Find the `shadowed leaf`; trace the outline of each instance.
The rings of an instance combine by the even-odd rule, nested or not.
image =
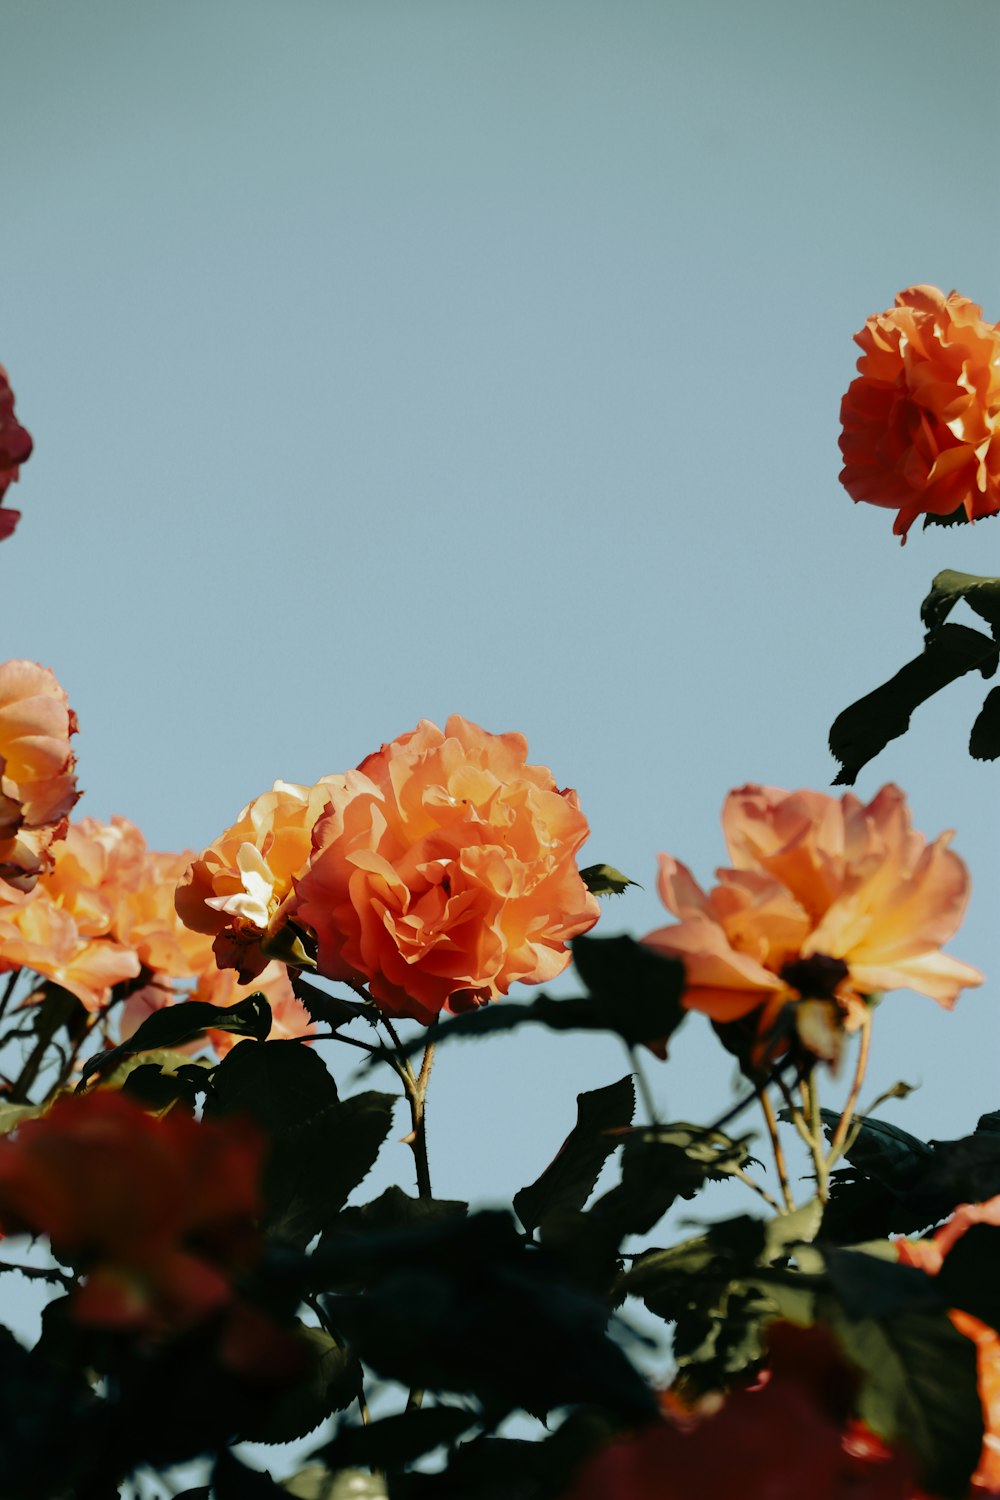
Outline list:
[[[409,1058],[423,1051],[428,1042],[440,1043],[452,1039],[470,1039],[510,1031],[528,1023],[542,1024],[553,1030],[604,1031],[619,1035],[628,1045],[666,1041],[687,1015],[680,1002],[685,978],[681,961],[660,956],[626,935],[607,938],[576,938],[572,945],[577,968],[591,994],[560,1000],[541,993],[531,1004],[495,1003],[436,1023],[404,1046],[402,1054]],[[380,1051],[368,1058],[368,1068],[380,1061],[384,1055]]]
[[[272,1020],[270,1007],[262,995],[255,994],[230,1006],[216,1006],[207,1002],[190,1001],[164,1007],[150,1015],[127,1041],[88,1060],[82,1071],[82,1080],[118,1067],[125,1059],[145,1051],[175,1048],[211,1029],[224,1031],[250,1037],[262,1042],[269,1034]]]
[[[614,867],[606,864],[599,864],[582,869],[579,873],[589,891],[597,896],[620,895],[630,886],[641,887]]]
[[[920,612],[922,621],[931,635],[937,632],[951,611],[963,599],[975,613],[988,623],[995,638],[1000,630],[1000,578],[968,574],[952,570],[943,570],[936,575],[932,582],[931,590],[922,603]]]
[[[306,1378],[279,1392],[265,1410],[241,1429],[240,1440],[270,1445],[292,1442],[306,1436],[335,1411],[342,1410],[360,1395],[363,1373],[358,1360],[323,1330],[315,1327],[301,1327],[298,1336],[308,1347],[312,1358],[311,1370]]]
[[[421,1409],[414,1409],[386,1417],[367,1426],[341,1426],[334,1440],[316,1455],[324,1459],[330,1470],[364,1466],[375,1469],[388,1470],[408,1464],[444,1444],[450,1445],[481,1420],[477,1412],[443,1405]]]
[[[986,678],[998,669],[998,645],[980,632],[962,625],[944,624],[927,640],[923,653],[900,669],[891,679],[844,710],[834,721],[829,736],[829,748],[842,767],[833,785],[853,785],[859,771],[893,739],[907,732],[913,711],[937,692],[970,671],[977,670]]]
[[[583,1208],[595,1185],[605,1160],[621,1143],[621,1137],[610,1133],[630,1125],[635,1110],[635,1090],[630,1074],[615,1084],[577,1095],[577,1121],[555,1158],[535,1182],[514,1196],[513,1207],[525,1229],[531,1234],[550,1214]]]
[[[993,760],[1000,757],[1000,688],[993,688],[987,696],[972,728],[969,745],[970,756],[978,760]]]
[[[979,1395],[975,1344],[953,1326],[945,1310],[909,1310],[877,1319],[871,1316],[853,1318],[825,1298],[821,1310],[824,1320],[833,1327],[847,1355],[864,1375],[858,1401],[859,1416],[880,1436],[909,1450],[919,1465],[922,1486],[947,1500],[959,1500],[967,1494],[969,1481],[979,1459],[983,1435],[983,1418]]]

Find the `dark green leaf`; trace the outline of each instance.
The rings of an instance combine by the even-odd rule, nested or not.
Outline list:
[[[264,1041],[257,1047],[234,1047],[214,1070],[211,1092],[205,1106],[206,1115],[248,1114],[257,1120],[267,1134],[273,1135],[308,1121],[338,1102],[336,1083],[316,1051],[293,1040]]]
[[[619,1034],[628,1045],[667,1041],[686,1015],[681,1002],[684,985],[684,969],[680,961],[662,956],[627,935],[603,938],[580,936],[572,942],[574,963],[596,1005],[598,1025]]]
[[[353,1344],[362,1360],[382,1375],[435,1391],[451,1391],[476,1396],[496,1419],[516,1407],[540,1415],[557,1406],[593,1401],[634,1420],[656,1414],[655,1397],[607,1332],[607,1303],[584,1295],[566,1283],[551,1260],[516,1233],[508,1215],[485,1212],[466,1219],[437,1220],[420,1229],[358,1239],[324,1253],[322,1259],[333,1275],[352,1274],[366,1262],[384,1272],[363,1296],[329,1299],[330,1316]]]
[[[1000,688],[994,688],[988,694],[972,728],[969,746],[970,755],[977,760],[993,760],[1000,757]]]
[[[750,1279],[763,1262],[767,1247],[766,1225],[762,1220],[744,1215],[712,1226],[705,1234],[669,1248],[650,1250],[636,1257],[630,1269],[620,1278],[617,1291],[620,1296],[633,1295],[642,1299],[650,1311],[668,1321],[673,1321],[691,1300],[706,1293],[713,1294],[732,1281]]]
[[[615,1084],[577,1095],[577,1122],[554,1159],[534,1183],[520,1191],[513,1200],[513,1208],[529,1234],[550,1214],[582,1209],[593,1189],[605,1160],[621,1143],[621,1136],[614,1133],[630,1125],[635,1109],[635,1091],[631,1075],[627,1075]]]
[[[303,1438],[334,1412],[342,1410],[361,1394],[363,1373],[358,1360],[323,1330],[315,1327],[302,1327],[299,1336],[309,1348],[313,1365],[307,1377],[288,1388],[282,1389],[266,1407],[241,1429],[240,1440],[270,1445],[287,1443]]]
[[[1000,578],[968,574],[948,569],[938,573],[933,580],[930,592],[921,604],[921,618],[929,634],[936,634],[953,608],[964,599],[972,610],[988,623],[995,638],[1000,630]]]
[[[229,1449],[219,1453],[214,1467],[212,1489],[213,1500],[287,1500],[287,1492],[278,1486],[267,1471],[263,1472],[244,1465]]]
[[[977,670],[986,678],[997,670],[998,650],[996,643],[979,631],[951,623],[942,625],[926,643],[922,655],[909,662],[893,677],[842,712],[831,727],[829,741],[831,752],[843,767],[834,781],[834,785],[853,785],[859,771],[893,739],[905,733],[915,709],[937,692],[970,671]]]
[[[890,1317],[853,1319],[830,1302],[823,1310],[825,1320],[832,1325],[849,1359],[864,1373],[859,1400],[859,1415],[881,1438],[907,1448],[918,1461],[922,1486],[947,1500],[964,1498],[979,1458],[983,1435],[983,1418],[978,1389],[975,1343],[954,1328],[945,1310],[909,1310]]]
[[[794,1254],[797,1246],[812,1244],[818,1232],[823,1216],[823,1205],[817,1197],[787,1214],[780,1215],[766,1222],[765,1243],[762,1259],[769,1264]]]
[[[334,1440],[319,1453],[330,1469],[366,1467],[385,1471],[404,1466],[443,1445],[450,1445],[481,1420],[477,1412],[444,1405],[406,1411],[386,1417],[367,1426],[341,1426]]]
[[[271,1030],[271,1009],[263,996],[255,994],[231,1006],[217,1006],[207,1002],[190,1001],[164,1007],[150,1015],[127,1041],[114,1048],[96,1055],[88,1060],[82,1071],[83,1081],[96,1073],[106,1073],[137,1053],[162,1048],[175,1048],[209,1030],[221,1030],[263,1041]]]
[[[950,528],[957,525],[970,525],[964,506],[959,505],[954,511],[943,514],[925,513],[921,529],[925,530],[931,527],[939,527]],[[985,517],[980,520],[989,519]]]
[[[849,1318],[874,1318],[880,1320],[907,1311],[942,1310],[946,1305],[936,1279],[927,1275],[923,1270],[859,1251],[826,1245],[821,1248],[826,1276],[840,1306]]]
[[[423,1051],[427,1043],[507,1032],[528,1023],[542,1024],[553,1030],[607,1031],[618,1035],[630,1046],[645,1042],[666,1042],[686,1015],[680,1000],[685,979],[682,962],[659,955],[627,936],[607,938],[575,938],[572,947],[578,969],[591,994],[559,1000],[542,993],[530,1004],[510,1003],[493,1004],[438,1022],[402,1048],[406,1058]],[[367,1067],[383,1060],[381,1051],[370,1058]]]
[[[887,1185],[904,1186],[915,1180],[918,1174],[926,1168],[932,1155],[931,1147],[912,1135],[886,1121],[868,1118],[862,1121],[845,1155],[848,1161],[864,1173]],[[831,1139],[840,1121],[840,1113],[830,1110],[822,1110],[821,1115],[827,1139]]]
[[[1000,1229],[984,1224],[971,1226],[949,1250],[939,1274],[935,1279],[942,1295],[950,1306],[968,1312],[1000,1332],[1000,1278],[997,1273],[1000,1250]]]
[[[411,1230],[438,1220],[464,1217],[469,1209],[467,1203],[457,1200],[426,1199],[410,1196],[397,1186],[391,1186],[379,1197],[366,1204],[343,1209],[330,1223],[320,1240],[318,1264],[323,1264],[324,1252],[335,1252],[337,1247],[349,1247],[351,1241],[371,1236],[384,1236],[393,1232]],[[371,1265],[363,1255],[342,1277],[326,1275],[322,1283],[325,1290],[343,1292],[361,1292],[369,1282],[371,1276],[379,1277],[380,1267]]]
[[[296,972],[291,973],[292,990],[314,1021],[331,1025],[335,1028],[343,1023],[362,1017],[372,1019],[378,1014],[371,1004],[353,1001],[323,991]]]
[[[620,895],[630,886],[640,887],[614,867],[606,864],[596,864],[580,871],[580,876],[589,891],[597,896]]]

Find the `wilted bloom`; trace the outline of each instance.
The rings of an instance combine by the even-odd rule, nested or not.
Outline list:
[[[9,485],[18,479],[20,466],[30,457],[33,445],[30,435],[19,423],[14,414],[14,400],[5,369],[0,365],[0,541],[12,533],[20,518],[20,512],[3,507],[2,502]]]
[[[862,350],[856,377],[843,398],[841,448],[845,465],[839,477],[853,499],[898,511],[892,530],[903,538],[919,514],[949,515],[961,509],[970,522],[1000,512],[1000,328],[983,321],[981,307],[953,292],[947,296],[936,287],[921,284],[898,293],[893,310],[869,318],[854,340]]]
[[[912,827],[903,793],[889,784],[866,806],[850,792],[839,799],[818,792],[782,790],[751,785],[730,793],[723,808],[723,826],[733,867],[717,870],[719,884],[706,894],[683,864],[661,854],[658,889],[665,905],[680,921],[649,933],[643,941],[661,953],[682,958],[686,972],[685,1005],[725,1024],[757,1013],[756,1035],[764,1048],[787,1006],[805,1050],[835,1062],[842,1030],[857,1027],[864,1013],[865,997],[879,991],[910,987],[950,1009],[962,988],[983,982],[979,971],[939,951],[960,925],[969,895],[969,874],[944,833],[930,845]]]
[[[0,664],[0,880],[27,890],[50,860],[51,845],[65,834],[69,815],[79,796],[70,737],[77,729],[76,718],[57,679],[50,670],[25,660],[10,660]]]
[[[858,1427],[850,1415],[857,1381],[829,1335],[819,1328],[803,1329],[779,1323],[770,1330],[770,1367],[760,1388],[733,1392],[713,1415],[677,1422],[669,1419],[603,1447],[583,1467],[564,1500],[738,1500],[878,1500],[912,1500],[914,1493],[909,1463]]]
[[[521,734],[491,734],[458,716],[450,717],[444,732],[428,720],[370,756],[345,781],[316,825],[309,867],[296,880],[295,919],[317,937],[317,970],[330,979],[366,984],[384,1012],[430,1022],[445,1005],[458,1010],[506,994],[512,982],[548,982],[569,963],[568,940],[592,927],[600,909],[579,875],[574,858],[590,831],[573,791],[558,789],[548,768],[527,764],[527,743]]]
[[[95,1326],[160,1333],[192,1325],[232,1301],[231,1276],[254,1261],[260,1248],[255,1222],[260,1211],[259,1183],[263,1143],[246,1121],[197,1121],[177,1109],[157,1119],[118,1091],[105,1090],[62,1098],[47,1113],[0,1140],[0,1223],[5,1233],[47,1234],[57,1256],[84,1278],[73,1295],[72,1310],[77,1321]]]
[[[949,1315],[954,1326],[975,1344],[979,1391],[983,1412],[985,1434],[979,1463],[972,1481],[972,1492],[1000,1493],[1000,1333],[967,1312],[955,1309]],[[971,1227],[982,1224],[1000,1228],[1000,1195],[982,1203],[962,1205],[927,1241],[896,1240],[895,1244],[900,1262],[936,1275],[953,1247]]]
[[[193,931],[213,936],[219,965],[237,969],[242,982],[249,982],[266,967],[273,954],[266,951],[285,927],[294,898],[293,879],[306,868],[310,854],[313,828],[336,791],[344,789],[344,777],[329,776],[310,787],[280,781],[244,808],[236,823],[193,862],[176,891],[176,909],[183,922]]]

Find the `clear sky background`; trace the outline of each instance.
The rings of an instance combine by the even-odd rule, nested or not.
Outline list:
[[[838,484],[838,402],[854,371],[853,332],[914,281],[956,288],[1000,320],[1000,200],[993,121],[1000,34],[996,0],[704,0],[64,0],[0,0],[0,351],[37,450],[10,498],[25,518],[0,553],[4,653],[52,665],[80,715],[81,813],[134,818],[155,848],[202,847],[276,777],[308,782],[348,767],[395,735],[456,710],[495,731],[520,729],[560,783],[576,786],[593,831],[584,862],[611,861],[644,885],[607,907],[600,930],[645,932],[664,920],[655,891],[656,852],[674,852],[707,881],[724,856],[718,813],[727,790],[748,781],[826,788],[836,771],[825,741],[833,717],[920,650],[919,601],[939,568],[1000,573],[1000,525],[891,536],[892,513],[853,505]],[[1000,1102],[1000,943],[997,936],[997,766],[972,763],[964,746],[985,687],[978,678],[953,686],[859,778],[862,797],[898,780],[927,835],[952,826],[975,879],[972,911],[951,950],[991,978],[948,1016],[926,998],[897,993],[878,1012],[869,1096],[901,1077],[924,1087],[886,1114],[921,1134],[960,1135]],[[440,1054],[430,1108],[432,1173],[440,1194],[496,1200],[538,1175],[573,1120],[575,1091],[620,1077],[626,1061],[611,1043],[530,1033]],[[731,1070],[699,1017],[691,1020],[667,1065],[648,1065],[663,1111],[705,1121],[727,1103]],[[389,1148],[402,1181],[412,1178],[408,1152]]]

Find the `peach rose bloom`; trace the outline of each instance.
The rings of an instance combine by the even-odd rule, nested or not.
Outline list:
[[[20,512],[2,507],[2,501],[7,489],[19,476],[19,468],[31,455],[33,444],[29,433],[19,423],[14,414],[14,396],[9,384],[6,370],[0,365],[0,541],[11,534],[20,518]]]
[[[732,866],[716,871],[719,883],[706,894],[683,864],[661,854],[658,887],[662,901],[679,922],[650,932],[642,941],[658,952],[683,959],[687,977],[684,1004],[724,1024],[760,1011],[758,1034],[766,1035],[786,1005],[797,1001],[796,1022],[801,1039],[813,1053],[835,1062],[840,1031],[858,1026],[867,994],[908,987],[950,1009],[962,989],[983,982],[978,970],[940,952],[961,924],[969,893],[968,869],[950,847],[950,832],[930,844],[912,828],[903,792],[889,784],[866,806],[850,792],[839,799],[825,794],[750,785],[728,794],[722,820]]]
[[[947,296],[936,287],[921,284],[898,293],[893,310],[869,318],[854,340],[863,351],[857,365],[859,373],[844,396],[841,409],[843,469],[839,477],[853,499],[898,511],[892,530],[904,540],[911,523],[921,514],[949,515],[961,508],[970,522],[1000,512],[1000,328],[983,321],[981,307],[953,292]]]
[[[966,1312],[956,1309],[948,1314],[955,1328],[974,1342],[976,1350],[979,1392],[983,1410],[985,1433],[979,1464],[971,1482],[972,1492],[1000,1493],[1000,1336],[993,1328]],[[916,1241],[900,1240],[895,1242],[901,1264],[919,1267],[931,1275],[938,1274],[948,1253],[968,1229],[980,1223],[1000,1228],[1000,1195],[983,1203],[962,1205],[928,1240]]]
[[[108,1000],[113,985],[147,977],[158,1006],[177,997],[173,981],[195,981],[208,972],[217,973],[211,939],[185,928],[175,912],[174,889],[193,858],[191,850],[175,854],[149,850],[140,829],[124,818],[116,817],[106,824],[89,818],[68,826],[65,838],[52,851],[52,867],[41,875],[31,894],[0,883],[0,969],[26,968],[71,990],[89,1010],[96,1010]]]
[[[27,890],[50,861],[50,846],[65,834],[69,815],[80,794],[76,787],[75,762],[69,737],[77,731],[77,720],[55,675],[48,669],[26,660],[11,660],[0,664],[0,879]]]
[[[21,899],[0,903],[0,972],[26,969],[61,986],[77,997],[87,1010],[96,1011],[106,1002],[114,985],[139,977],[141,966],[135,951],[106,936],[93,938],[82,934],[72,915],[52,899],[41,881],[31,893],[14,893]]]
[[[493,735],[460,717],[451,716],[444,732],[428,720],[363,761],[316,824],[309,868],[296,879],[295,920],[311,928],[318,942],[317,967],[326,978],[365,985],[385,1013],[431,1022],[443,1007],[462,1009],[506,994],[512,982],[541,983],[560,973],[571,959],[566,943],[595,924],[600,908],[580,878],[574,858],[590,831],[573,792],[558,789],[548,768],[526,764],[527,743],[521,734]]]
[[[183,923],[195,932],[212,935],[219,965],[237,969],[242,982],[250,982],[271,960],[265,946],[287,922],[289,902],[294,898],[293,878],[304,871],[310,855],[313,827],[336,791],[344,787],[344,777],[329,776],[310,787],[280,781],[244,808],[235,824],[193,862],[176,890],[176,909]]]

